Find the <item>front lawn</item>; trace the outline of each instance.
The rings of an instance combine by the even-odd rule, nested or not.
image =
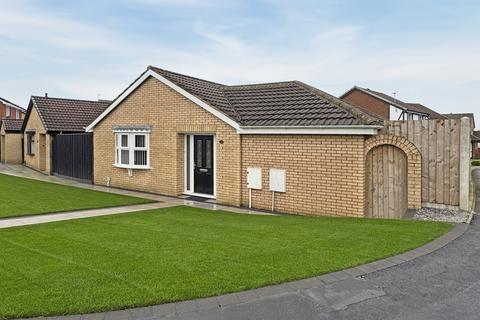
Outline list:
[[[137,204],[152,202],[151,200],[103,192],[69,186],[41,181],[0,174],[0,218],[30,215],[35,215],[47,213],[109,207]]]
[[[0,318],[24,317],[84,313],[157,304],[173,301],[218,295],[317,275],[361,264],[406,251],[427,243],[450,229],[451,224],[418,221],[288,216],[263,216],[236,214],[181,206],[126,214],[58,222],[0,230]]]

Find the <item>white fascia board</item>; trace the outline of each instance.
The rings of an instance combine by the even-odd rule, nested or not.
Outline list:
[[[325,126],[303,127],[296,126],[286,127],[241,127],[236,133],[243,134],[291,134],[293,135],[298,134],[321,135],[375,135],[379,132],[377,131],[383,127],[374,125],[370,126],[365,125],[339,126],[331,125],[333,126]]]
[[[91,132],[96,125],[104,118],[138,87],[149,77],[151,76],[158,80],[169,87],[176,91],[194,103],[201,107],[229,125],[238,130],[240,125],[235,121],[228,117],[224,114],[188,92],[162,76],[150,69],[149,69],[119,97],[96,119],[86,128],[86,132]]]

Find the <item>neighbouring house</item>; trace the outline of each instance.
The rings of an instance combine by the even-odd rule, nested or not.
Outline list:
[[[0,134],[0,159],[2,163],[9,164],[20,164],[23,162],[22,141],[22,131],[23,119],[4,119],[1,121]]]
[[[365,142],[381,128],[380,120],[337,98],[301,82],[295,81],[246,85],[225,85],[153,67],[149,67],[87,129],[94,137],[94,183],[97,184],[174,196],[182,195],[216,199],[217,203],[238,206],[245,206],[294,213],[349,216],[365,216]],[[419,206],[418,198],[414,205]]]
[[[386,94],[366,88],[355,86],[342,95],[340,99],[352,104],[378,116],[385,120],[414,120],[437,119],[445,119],[446,117],[423,105],[418,103],[406,103],[396,98]]]
[[[30,100],[29,104],[22,128],[24,144],[24,161],[25,165],[31,168],[48,174],[52,174],[53,152],[52,147],[56,136],[61,134],[84,133],[86,127],[106,109],[111,101],[93,101],[36,96],[32,96]]]
[[[472,135],[472,158],[475,159],[480,159],[480,131],[474,131]]]
[[[478,154],[478,144],[477,140],[478,138],[476,134],[474,134],[475,127],[475,123],[474,114],[472,113],[450,113],[446,114],[442,114],[449,119],[457,119],[468,118],[470,123],[471,139],[471,157],[474,158],[479,155]]]
[[[23,119],[25,115],[25,109],[20,106],[13,103],[1,97],[0,98],[0,119]]]
[[[449,114],[444,114],[442,115],[449,119],[457,119],[468,118],[470,122],[470,127],[472,132],[472,134],[474,130],[476,125],[475,124],[474,114],[472,113],[447,113]]]

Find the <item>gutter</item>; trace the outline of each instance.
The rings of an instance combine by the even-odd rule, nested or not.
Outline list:
[[[380,125],[322,125],[318,126],[241,126],[237,131],[238,134],[305,134],[328,135],[376,135],[379,129],[384,127]]]

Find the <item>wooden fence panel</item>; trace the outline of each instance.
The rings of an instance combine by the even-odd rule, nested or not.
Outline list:
[[[439,204],[459,206],[459,191],[460,146],[460,137],[461,119],[440,119],[438,120],[419,120],[397,121],[385,121],[385,127],[381,130],[380,134],[392,134],[405,137],[417,147],[422,156],[422,203]]]
[[[368,217],[383,218],[394,218],[398,219],[402,218],[407,208],[408,201],[407,196],[407,158],[404,152],[397,147],[390,145],[383,145],[372,148],[367,155],[366,162],[366,176],[367,189],[366,208]]]

